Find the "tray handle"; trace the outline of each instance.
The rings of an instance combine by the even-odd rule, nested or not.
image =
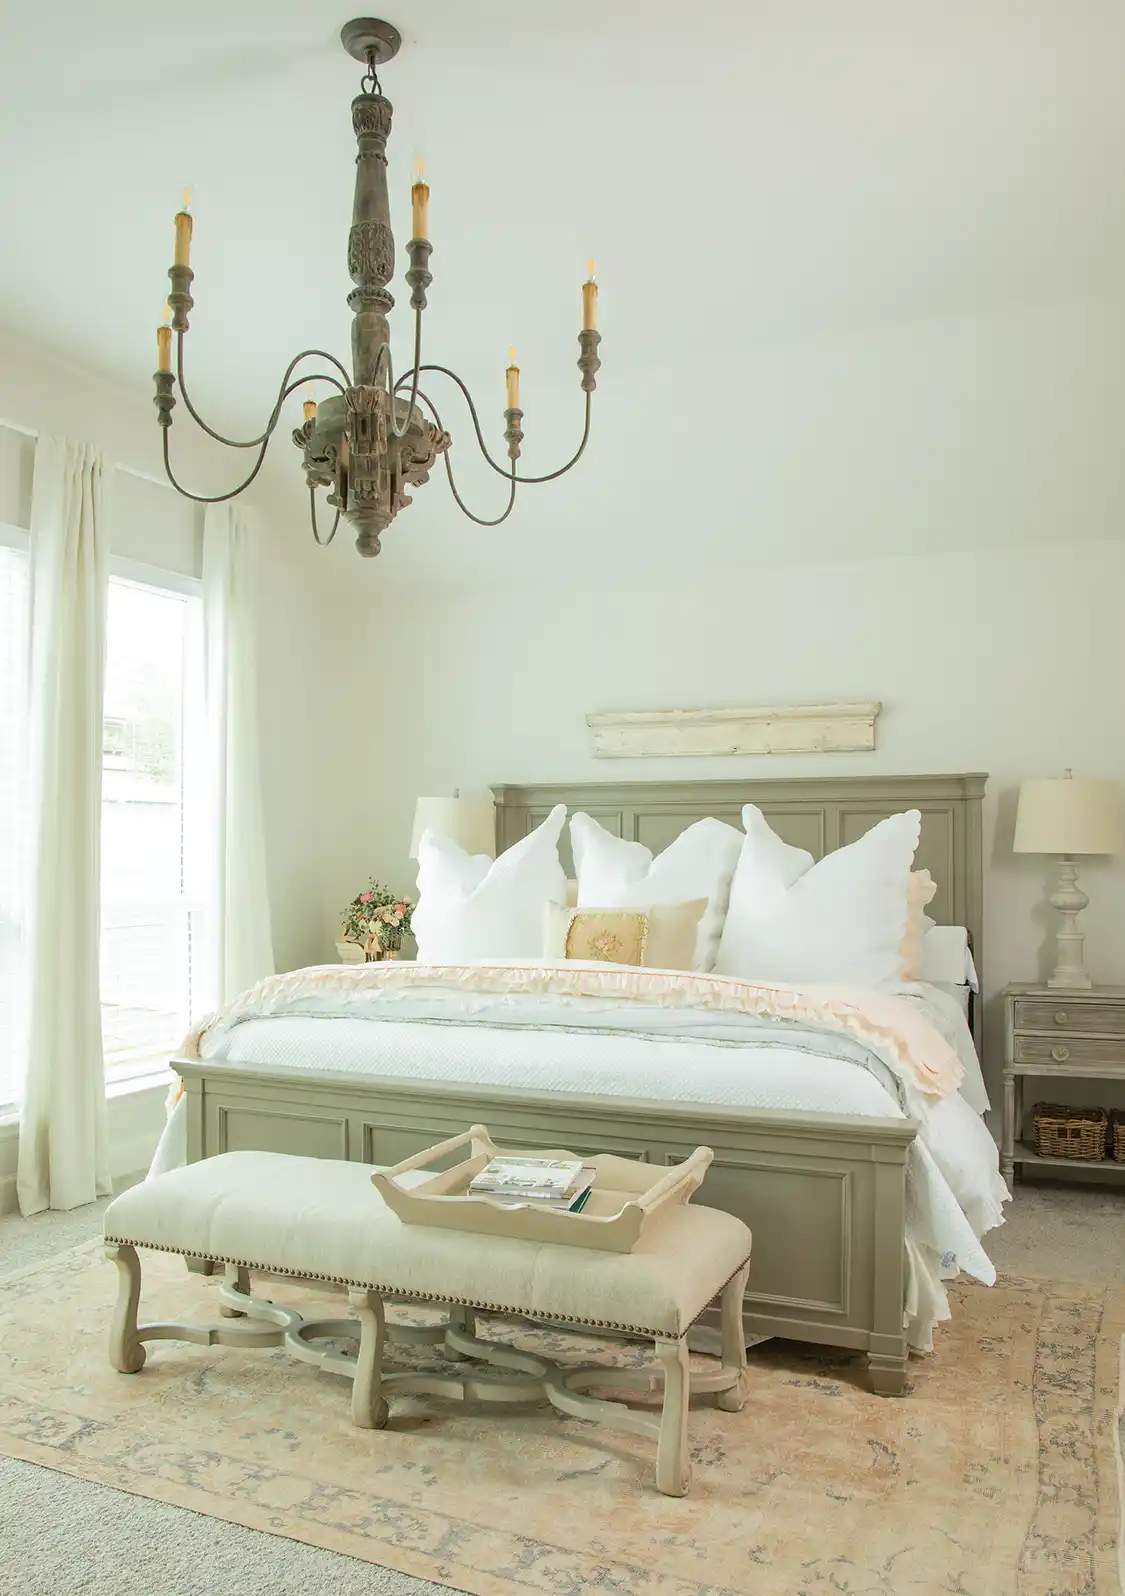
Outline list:
[[[713,1149],[701,1145],[683,1162],[672,1167],[666,1175],[645,1193],[635,1199],[637,1206],[647,1213],[657,1206],[672,1192],[684,1187],[683,1200],[687,1200],[700,1186],[714,1157]]]
[[[471,1142],[473,1158],[487,1152],[490,1159],[497,1150],[486,1127],[478,1124],[468,1130],[434,1146],[423,1149],[385,1171],[380,1171],[371,1177],[375,1184],[382,1179],[397,1176],[427,1165],[436,1159],[461,1149]]]

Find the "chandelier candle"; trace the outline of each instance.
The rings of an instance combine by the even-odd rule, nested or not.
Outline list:
[[[367,68],[350,112],[357,147],[353,210],[347,246],[347,269],[353,285],[346,299],[352,314],[351,368],[324,350],[304,350],[289,363],[264,430],[250,439],[229,439],[205,423],[185,389],[184,342],[192,307],[190,253],[193,224],[187,196],[175,220],[175,261],[169,270],[171,325],[159,329],[155,403],[162,434],[165,472],[177,491],[196,502],[222,502],[240,495],[256,478],[288,398],[312,378],[333,390],[317,404],[307,386],[302,425],[292,432],[293,443],[301,450],[314,539],[323,545],[332,541],[342,515],[356,532],[356,548],[365,557],[379,553],[381,533],[412,500],[406,489],[426,483],[431,469],[440,456],[457,507],[477,525],[496,526],[511,514],[518,486],[550,482],[573,467],[585,451],[591,430],[591,400],[599,367],[594,272],[583,288],[583,317],[578,364],[585,398],[583,435],[574,454],[558,469],[535,477],[517,474],[522,437],[518,369],[513,356],[508,370],[504,436],[509,463],[505,468],[488,449],[473,398],[461,377],[444,365],[422,362],[422,324],[430,285],[428,223],[429,188],[420,162],[411,191],[413,236],[406,247],[413,326],[412,360],[396,378],[387,316],[396,302],[387,288],[395,273],[395,242],[390,223],[386,153],[394,109],[379,87],[378,68],[397,55],[402,42],[397,28],[381,19],[361,18],[345,24],[340,36],[346,52]],[[487,463],[505,482],[508,500],[498,514],[485,519],[468,508],[457,489],[450,457],[452,440],[421,378],[427,373],[451,382],[468,407],[474,435]],[[177,391],[190,417],[214,440],[230,448],[252,450],[250,471],[236,488],[211,497],[192,493],[176,480],[170,460],[170,432]],[[317,515],[317,489],[323,489],[335,519],[322,538]],[[319,366],[296,377],[297,368],[309,358]],[[175,368],[172,364],[171,334],[176,334]]]
[[[190,204],[190,191],[185,191],[182,209],[175,215],[175,239],[174,262],[176,266],[187,268],[190,264],[190,250],[193,228],[193,219],[188,208]]]
[[[594,274],[595,264],[591,259],[588,263],[588,277],[582,288],[583,308],[583,327],[585,331],[595,331],[597,326],[597,311],[598,289]]]
[[[430,190],[424,175],[424,163],[420,159],[416,164],[415,181],[411,189],[413,237],[417,239],[428,239],[428,207]]]
[[[157,333],[158,355],[157,372],[167,374],[171,372],[171,339],[172,333],[170,308],[166,303],[164,307],[162,324],[158,326]]]

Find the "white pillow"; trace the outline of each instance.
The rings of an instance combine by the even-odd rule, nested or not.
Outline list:
[[[978,991],[977,975],[969,949],[969,936],[966,927],[937,925],[926,917],[919,980],[933,984],[963,985]]]
[[[469,856],[457,843],[430,830],[424,833],[419,843],[418,870],[419,901],[412,917],[412,929],[418,945],[418,961],[430,963],[461,963],[492,959],[542,957],[544,919],[548,903],[565,903],[566,879],[558,857],[557,845],[566,814],[565,805],[557,805],[542,824],[492,861],[485,855]]]
[[[920,832],[920,812],[913,810],[884,819],[854,843],[831,852],[815,864],[809,852],[789,846],[774,833],[757,807],[749,804],[742,810],[746,835],[732,885],[715,971],[766,982],[843,984],[862,988],[891,987],[901,979],[903,942],[907,912],[907,884]]]
[[[711,817],[690,824],[656,859],[645,845],[616,837],[583,812],[573,814],[570,827],[578,890],[578,907],[639,908],[706,898],[707,906],[700,921],[693,969],[706,971],[714,967],[734,870],[742,847],[742,834],[735,828]]]

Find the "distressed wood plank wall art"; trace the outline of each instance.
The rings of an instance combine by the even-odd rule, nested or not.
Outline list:
[[[844,703],[711,709],[690,709],[595,713],[586,717],[596,758],[672,757],[872,751],[875,747],[875,723],[883,705],[877,701]]]

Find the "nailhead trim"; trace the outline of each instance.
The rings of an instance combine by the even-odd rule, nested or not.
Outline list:
[[[200,1253],[183,1247],[152,1243],[143,1240],[105,1235],[104,1245],[139,1247],[203,1259],[244,1268],[261,1273],[281,1274],[291,1278],[315,1280],[375,1292],[381,1296],[469,1307],[479,1311],[506,1314],[525,1315],[530,1311],[525,1307],[429,1293],[345,1277],[300,1271],[258,1261]],[[668,1331],[604,1320],[581,1318],[552,1310],[550,1317],[593,1328],[627,1332],[653,1339],[670,1339]],[[718,1295],[750,1261],[748,1254],[713,1295]],[[677,1339],[682,1339],[707,1309],[712,1298]]]

